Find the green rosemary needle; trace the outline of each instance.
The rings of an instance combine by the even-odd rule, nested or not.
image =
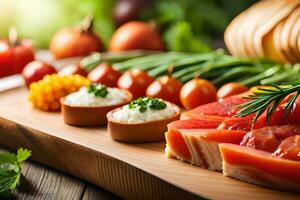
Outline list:
[[[281,85],[277,85],[269,86],[265,88],[258,88],[253,94],[244,98],[253,99],[243,104],[239,105],[239,108],[241,108],[236,115],[236,116],[240,117],[244,117],[249,115],[255,113],[253,120],[252,127],[260,116],[266,111],[267,121],[268,124],[272,115],[275,110],[285,98],[289,95],[291,95],[286,104],[284,108],[285,109],[284,118],[285,118],[289,115],[292,108],[297,98],[300,94],[300,81],[296,81],[298,82],[293,82]]]

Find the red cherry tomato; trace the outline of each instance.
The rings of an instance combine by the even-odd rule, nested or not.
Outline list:
[[[154,81],[147,89],[146,92],[146,96],[154,97],[163,99],[178,105],[181,105],[179,95],[180,95],[180,91],[182,87],[182,83],[175,79],[170,76],[166,76],[162,77],[158,80]]]
[[[213,84],[212,85],[209,81],[202,79],[196,78],[186,83],[182,88],[180,92],[180,99],[183,106],[188,110],[204,104],[216,101],[217,97],[217,94],[216,89]]]
[[[38,61],[33,61],[26,65],[22,73],[24,79],[27,87],[33,82],[35,82],[41,80],[45,75],[50,74],[56,73],[56,71],[54,67],[46,63]]]
[[[242,93],[248,91],[248,88],[239,83],[228,83],[224,85],[218,89],[217,94],[217,95],[219,99],[228,97],[234,95]]]
[[[13,74],[13,54],[7,42],[1,41],[0,42],[0,78],[3,77]]]
[[[58,74],[63,76],[66,75],[74,75],[76,74],[86,77],[88,73],[83,69],[81,68],[79,64],[72,64],[74,65],[69,65],[61,69],[58,73]]]
[[[14,45],[10,44],[8,41],[4,40],[0,40],[0,78],[6,76],[18,73],[21,73],[26,64],[34,60],[34,53],[32,47],[29,46],[22,43],[22,41],[18,42]]]
[[[129,91],[132,93],[134,99],[139,98],[137,97],[145,96],[147,87],[155,80],[145,72],[143,70],[137,69],[132,69],[134,70],[129,70],[120,77],[117,84],[119,88],[128,90]]]
[[[115,87],[117,86],[117,82],[120,77],[122,74],[118,71],[114,69],[113,68],[111,64],[110,64],[105,63],[101,64],[90,72],[88,75],[88,79],[95,83],[99,83],[105,85],[109,87]]]

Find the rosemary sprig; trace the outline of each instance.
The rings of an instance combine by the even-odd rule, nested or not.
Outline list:
[[[246,97],[252,100],[238,106],[242,109],[235,115],[239,117],[244,117],[249,115],[255,113],[255,115],[253,119],[252,128],[259,117],[266,111],[267,119],[268,124],[273,113],[280,104],[288,95],[292,94],[284,107],[285,111],[284,118],[287,118],[290,113],[293,106],[297,98],[300,94],[300,81],[296,81],[298,82],[293,82],[277,86],[269,86],[265,88],[258,88],[253,94]]]

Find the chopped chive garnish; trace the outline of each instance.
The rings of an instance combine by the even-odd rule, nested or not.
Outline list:
[[[105,98],[107,96],[108,92],[107,87],[102,85],[92,84],[87,88],[88,92],[88,93],[92,94],[96,97],[100,97]]]
[[[162,110],[166,108],[167,107],[166,103],[161,100],[156,98],[146,97],[141,97],[133,101],[129,104],[129,109],[137,109],[142,113],[146,111],[148,109],[158,110]]]

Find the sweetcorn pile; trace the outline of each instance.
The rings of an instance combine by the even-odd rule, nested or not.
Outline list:
[[[65,96],[80,89],[81,87],[89,85],[90,81],[84,77],[79,75],[64,76],[60,76],[56,74],[47,75],[41,80],[37,82],[31,83],[30,87],[28,99],[32,103],[34,107],[41,109],[45,111],[56,111],[60,109],[60,98]]]

